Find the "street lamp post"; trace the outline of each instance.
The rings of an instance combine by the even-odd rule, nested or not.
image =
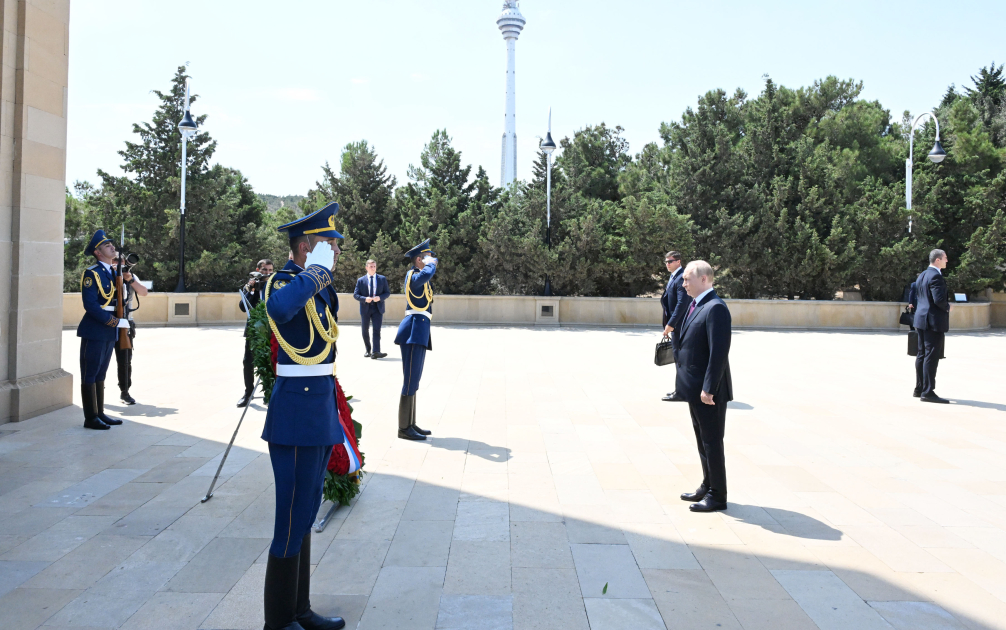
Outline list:
[[[185,239],[185,204],[187,160],[187,140],[197,132],[197,125],[189,112],[190,86],[187,80],[186,85],[185,105],[184,116],[177,125],[182,137],[180,202],[180,244],[179,267],[179,277],[175,292],[185,292],[185,261],[184,257]]]
[[[946,153],[941,144],[940,140],[939,125],[938,120],[934,113],[928,112],[924,112],[915,119],[911,127],[910,134],[910,151],[906,163],[906,209],[912,210],[912,184],[914,133],[921,121],[928,117],[932,118],[936,126],[936,140],[933,148],[927,156],[930,161],[934,163],[941,163],[946,156]],[[910,234],[912,230],[912,218],[910,214],[909,219],[908,230]]]
[[[551,136],[551,109],[549,110],[548,129],[546,137],[541,143],[540,148],[547,156],[546,182],[546,244],[549,250],[551,249],[550,228],[550,219],[551,157],[556,148],[556,146]],[[546,272],[545,288],[544,292],[545,296],[552,296],[552,292],[550,284],[550,278]]]

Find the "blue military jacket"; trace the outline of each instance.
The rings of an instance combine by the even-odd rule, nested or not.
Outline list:
[[[115,291],[115,272],[107,270],[103,264],[97,263],[85,269],[81,279],[81,294],[85,313],[77,329],[77,336],[82,338],[101,341],[115,341],[119,319],[115,315],[116,300]]]
[[[432,287],[431,280],[436,271],[436,262],[425,265],[423,270],[413,267],[407,274],[405,284],[406,306],[406,314],[399,326],[395,340],[396,345],[411,344],[424,345],[428,350],[432,350],[430,330],[430,318],[419,313],[426,313],[432,316]]]
[[[338,416],[334,380],[334,366],[335,350],[333,346],[322,364],[331,366],[326,375],[296,377],[278,376],[273,388],[262,438],[271,443],[293,446],[327,446],[344,443],[344,436]],[[330,325],[325,313],[326,305],[335,320],[338,309],[338,296],[331,286],[332,280],[331,272],[319,266],[313,265],[304,270],[289,260],[285,267],[269,279],[270,292],[266,304],[267,315],[274,321],[281,336],[294,348],[308,347],[312,325],[305,308],[316,308],[324,328]],[[316,331],[311,347],[305,356],[312,357],[323,351],[326,344]],[[298,365],[280,346],[277,358],[278,365]]]

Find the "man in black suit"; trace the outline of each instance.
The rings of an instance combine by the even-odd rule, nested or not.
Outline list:
[[[274,263],[269,259],[263,259],[258,262],[255,270],[259,275],[253,274],[249,281],[241,290],[243,298],[239,306],[242,312],[248,312],[259,304],[264,297],[265,280],[274,273]],[[239,408],[247,406],[252,400],[254,384],[254,366],[247,324],[244,332],[245,344],[243,362],[243,371],[245,391],[237,406]]]
[[[727,509],[727,489],[723,440],[727,406],[732,397],[732,384],[728,358],[731,341],[731,315],[726,305],[713,288],[714,271],[707,262],[699,260],[689,263],[683,274],[684,288],[693,299],[682,322],[677,362],[676,389],[688,402],[703,472],[703,482],[695,492],[682,494],[680,499],[695,503],[689,507],[692,512],[709,512]]]
[[[950,402],[935,393],[935,382],[939,360],[943,353],[945,334],[949,329],[949,314],[951,309],[947,285],[942,273],[948,262],[947,254],[941,249],[933,249],[929,256],[930,266],[920,274],[915,284],[915,302],[914,326],[918,334],[918,352],[916,360],[917,386],[913,395],[919,397],[922,402],[945,403]]]
[[[386,277],[376,273],[377,265],[373,259],[366,261],[367,274],[358,279],[354,292],[354,298],[360,302],[360,309],[363,339],[366,347],[365,357],[378,359],[388,356],[380,350],[381,328],[385,311],[385,302],[390,296],[390,289]],[[370,324],[373,323],[373,346],[371,343]]]
[[[665,254],[665,264],[667,269],[671,274],[661,298],[663,312],[662,321],[664,337],[671,337],[673,351],[676,359],[680,341],[679,328],[687,307],[691,300],[683,286],[683,275],[681,271],[682,265],[680,252],[672,251]],[[665,401],[685,401],[684,397],[676,392],[671,392],[661,399]]]

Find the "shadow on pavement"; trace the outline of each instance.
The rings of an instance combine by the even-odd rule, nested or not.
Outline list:
[[[965,406],[988,409],[992,409],[1000,411],[1006,411],[1006,404],[995,403],[979,401],[956,399],[951,398],[951,404]]]

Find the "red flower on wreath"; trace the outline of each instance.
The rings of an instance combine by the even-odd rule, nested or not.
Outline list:
[[[337,378],[335,380],[338,416],[348,443],[352,448],[358,462],[362,462],[362,457],[359,451],[357,439],[350,409],[345,395]],[[337,475],[348,474],[350,463],[345,444],[338,444],[333,447],[327,469]]]

